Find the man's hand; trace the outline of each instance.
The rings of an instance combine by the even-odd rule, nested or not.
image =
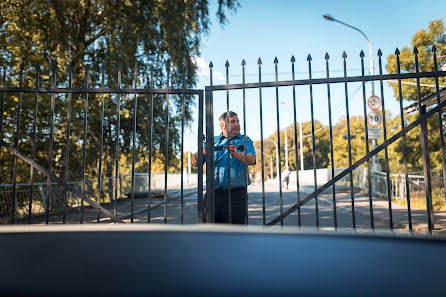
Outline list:
[[[233,156],[234,158],[234,152],[236,151],[236,147],[231,143],[229,143],[229,149],[228,148],[226,145],[223,146],[227,149],[228,149],[228,150],[232,157]]]
[[[198,151],[197,153],[193,154],[191,160],[191,162],[192,166],[197,167],[198,165]],[[203,147],[203,155],[207,154],[206,153],[205,147]]]
[[[232,157],[233,157],[242,163],[245,163],[244,154],[243,152],[238,152],[236,151],[236,147],[231,143],[229,143],[229,150],[227,146],[223,146],[228,150]],[[255,156],[251,154],[247,153],[246,156],[246,161],[247,165],[255,165],[256,161]]]

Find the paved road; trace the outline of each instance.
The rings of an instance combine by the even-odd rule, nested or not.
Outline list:
[[[248,189],[249,194],[248,221],[249,225],[263,225],[263,209],[261,184],[253,184]],[[339,229],[352,229],[352,214],[351,197],[349,192],[336,192],[336,211],[337,225]],[[332,193],[323,193],[318,198],[319,227],[323,229],[334,229],[334,214]],[[369,201],[368,196],[360,193],[355,193],[354,197],[355,205],[355,213],[356,229],[371,229]],[[266,223],[280,215],[280,197],[277,184],[271,183],[265,183],[265,193]],[[196,189],[185,190],[185,196],[183,210],[183,219],[185,224],[197,224],[197,218]],[[375,228],[389,229],[389,219],[388,202],[377,198],[373,198],[373,207]],[[178,197],[178,193],[171,193],[167,205],[167,224],[181,224],[181,201]],[[408,230],[408,217],[407,208],[392,202],[392,213],[394,229],[399,230]],[[315,200],[313,199],[301,207],[301,225],[305,227],[316,227],[316,221]],[[147,199],[135,199],[134,212],[134,223],[144,223],[148,222]],[[425,210],[412,210],[412,219],[413,229],[418,232],[427,232],[427,219]],[[151,215],[151,223],[164,223],[164,208],[163,199],[156,198],[152,200]],[[283,189],[282,198],[284,211],[297,202],[297,191]],[[126,222],[130,222],[130,199],[123,199],[118,202],[118,216],[122,217]],[[435,212],[435,232],[446,233],[446,212]],[[84,211],[84,223],[96,222],[96,210],[87,206]],[[284,226],[298,226],[298,215],[296,211],[283,220]],[[71,212],[67,219],[67,223],[79,223],[80,216],[79,212]],[[311,187],[303,187],[300,192],[301,200],[313,191]],[[63,217],[60,215],[51,217],[51,223],[61,223]],[[33,218],[33,223],[42,223],[44,218]],[[113,210],[113,205],[102,205],[109,210]],[[101,218],[101,222],[105,223],[110,222],[107,218]]]

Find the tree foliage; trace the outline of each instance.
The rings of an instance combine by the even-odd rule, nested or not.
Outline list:
[[[442,19],[437,19],[430,22],[428,28],[417,31],[412,38],[411,44],[412,48],[404,47],[400,50],[400,58],[401,72],[415,72],[416,68],[413,50],[416,46],[418,50],[419,72],[431,72],[444,69],[446,62],[446,28]],[[406,135],[406,148],[408,167],[409,172],[423,170],[423,165],[420,138],[420,128],[418,126]],[[437,114],[427,120],[427,124],[431,166],[433,168],[441,168],[441,153],[439,127],[439,122]],[[402,140],[400,140],[394,145],[389,148],[391,171],[399,173],[404,172],[403,145]],[[402,100],[414,101],[418,100],[416,80],[404,80],[402,84]],[[435,92],[435,78],[425,78],[421,80],[421,98]],[[395,55],[389,55],[387,58],[387,69],[389,73],[397,73],[397,60]],[[399,115],[389,122],[391,129],[401,129],[401,122]],[[415,120],[419,117],[418,112],[412,114],[404,115],[406,126]],[[398,83],[392,82],[390,84],[394,91],[395,97],[399,99],[399,92]],[[431,48],[435,45],[437,52],[437,65],[438,69],[434,69],[434,55]],[[440,89],[446,85],[446,77],[439,77],[439,83]],[[442,118],[443,132],[446,126],[445,117],[445,111],[442,111]]]
[[[165,88],[167,80],[167,65],[170,71],[169,82],[171,88],[193,88],[196,83],[196,66],[193,57],[199,55],[202,36],[208,32],[210,23],[208,0],[181,1],[177,0],[149,0],[145,1],[127,0],[118,1],[114,0],[6,0],[0,2],[0,64],[7,66],[6,86],[17,86],[19,82],[19,66],[24,62],[23,86],[36,87],[36,65],[40,69],[40,86],[52,86],[53,66],[56,71],[56,87],[68,87],[68,68],[72,66],[72,87],[97,87],[101,85],[103,71],[105,87],[118,87],[118,70],[122,70],[121,87],[131,87],[134,82],[134,68],[137,72],[137,87],[150,87],[150,75],[154,75],[154,87]],[[149,96],[138,96],[137,123],[137,156],[147,160],[150,140],[152,140],[156,162],[163,162],[165,148],[164,131],[166,107],[170,111],[168,147],[170,163],[174,166],[179,147],[181,115],[181,96],[170,95],[169,106],[165,106],[165,96],[154,96],[151,103]],[[121,96],[121,127],[119,140],[116,134],[116,115],[117,95],[104,95],[104,171],[111,176],[116,141],[120,141],[122,153],[130,153],[132,137],[134,96]],[[70,176],[79,179],[82,152],[85,94],[72,94],[70,167],[76,166]],[[87,160],[87,172],[94,176],[98,167],[101,95],[89,94]],[[55,172],[63,175],[63,167],[67,126],[67,109],[68,95],[62,94],[55,98],[54,134]],[[37,163],[46,165],[48,158],[50,95],[38,95]],[[22,123],[20,131],[20,148],[26,155],[31,156],[32,121],[34,108],[34,95],[30,94],[22,97]],[[18,94],[7,94],[5,102],[5,113],[3,117],[5,129],[4,138],[12,144],[17,114]],[[237,9],[238,0],[218,0],[217,19],[222,25],[226,22],[228,13]],[[195,97],[185,96],[185,125],[191,120]],[[1,153],[2,168],[11,168],[11,158],[7,154]],[[150,109],[153,105],[153,139],[150,138]],[[9,170],[1,169],[1,180],[9,180]],[[27,176],[24,166],[22,176]]]
[[[414,54],[413,51],[416,46],[418,50],[419,72],[430,72],[435,71],[433,56],[432,47],[434,44],[437,50],[438,71],[444,65],[446,65],[446,28],[442,19],[438,19],[430,22],[428,29],[422,29],[416,32],[412,38],[411,47],[403,47],[400,51],[400,65],[401,73],[414,72],[416,71]],[[402,98],[409,100],[418,100],[416,82],[415,78],[411,80],[404,80],[402,86]],[[421,81],[421,97],[425,96],[435,91],[435,87],[425,86],[430,85],[435,86],[435,78],[426,78]],[[397,73],[397,60],[396,55],[392,54],[387,57],[387,69],[388,73]],[[399,99],[399,88],[397,82],[391,82],[390,84],[394,91],[395,97]],[[439,77],[439,85],[446,85],[446,77]]]

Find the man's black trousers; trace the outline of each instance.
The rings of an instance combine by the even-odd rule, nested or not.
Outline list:
[[[247,192],[246,187],[241,187],[237,188],[231,189],[231,224],[246,224],[247,210]],[[215,192],[215,223],[221,223],[228,224],[229,222],[228,190],[222,189],[216,189]]]

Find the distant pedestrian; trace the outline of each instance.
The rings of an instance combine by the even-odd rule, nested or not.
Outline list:
[[[286,169],[282,172],[284,185],[286,188],[287,190],[288,188],[290,175],[290,171],[288,167],[286,167]]]
[[[261,180],[261,176],[260,172],[257,171],[255,175],[255,182],[258,184],[260,184]]]

